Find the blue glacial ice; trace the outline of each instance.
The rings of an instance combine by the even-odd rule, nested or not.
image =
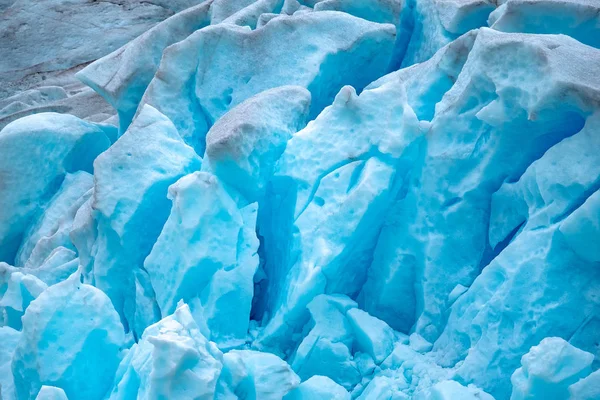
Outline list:
[[[596,0],[246,0],[87,2],[71,0],[46,0],[36,5],[0,0],[0,26],[10,33],[0,37],[0,400],[600,400],[600,3]],[[28,27],[39,16],[39,30]]]

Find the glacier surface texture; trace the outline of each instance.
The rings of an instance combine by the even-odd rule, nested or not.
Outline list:
[[[0,400],[600,400],[600,0],[50,0],[0,0]]]

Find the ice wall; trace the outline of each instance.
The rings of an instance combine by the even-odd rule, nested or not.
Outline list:
[[[16,88],[0,98],[0,121],[6,125],[0,132],[0,398],[9,400],[230,399],[600,400],[600,3],[594,0],[221,0],[136,3],[43,1],[28,11],[24,0],[0,4],[2,23],[13,33],[0,37],[0,49],[11,49],[0,63],[0,83],[9,85],[7,70],[26,74],[31,59],[58,70],[104,55],[78,72],[77,77],[108,102],[97,110],[98,97],[77,96],[78,108],[118,115],[109,119],[54,106],[74,96],[58,86]],[[162,23],[149,19],[134,36],[113,27],[127,24],[110,10],[136,6],[171,10]],[[36,35],[53,28],[44,41],[34,42],[29,22],[18,24],[26,13],[44,13]],[[89,27],[85,47],[69,48],[69,33]],[[50,17],[63,11],[86,26],[73,24],[64,30]],[[55,110],[17,118],[50,101]]]

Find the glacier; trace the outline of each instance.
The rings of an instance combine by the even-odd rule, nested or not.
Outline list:
[[[0,0],[0,400],[600,400],[600,1],[594,0],[99,0]]]

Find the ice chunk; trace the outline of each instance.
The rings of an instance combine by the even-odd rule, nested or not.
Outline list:
[[[92,164],[97,155],[110,147],[110,141],[102,129],[96,125],[71,116],[52,113],[42,113],[20,119],[6,126],[0,133],[0,174],[2,181],[0,188],[0,229],[0,260],[12,263],[25,233],[33,219],[37,216],[59,188],[66,174],[81,170],[92,173]],[[36,162],[32,162],[32,156],[36,157]]]
[[[272,182],[270,228],[262,231],[267,259],[265,270],[269,281],[266,293],[273,301],[265,308],[275,314],[259,340],[268,345],[269,337],[281,339],[280,345],[284,345],[291,335],[283,333],[289,329],[297,330],[307,321],[306,306],[319,293],[342,293],[354,297],[364,284],[377,235],[384,221],[386,210],[393,201],[408,171],[412,166],[421,135],[415,115],[407,104],[403,86],[389,85],[377,89],[365,91],[358,97],[351,87],[343,88],[332,105],[304,129],[293,136],[279,162]]]
[[[247,26],[254,30],[257,27],[260,16],[264,14],[275,13],[281,11],[284,4],[284,0],[257,0],[252,4],[240,10],[223,21],[223,24],[233,24],[241,26]]]
[[[461,284],[457,284],[453,290],[449,293],[448,298],[448,303],[451,304],[455,302],[457,298],[458,298],[469,289]]]
[[[494,400],[494,398],[490,395],[477,388],[470,385],[466,387],[455,381],[449,381],[440,382],[434,385],[428,398],[426,399],[430,400]]]
[[[513,386],[511,400],[537,399],[552,400],[568,399],[568,387],[582,378],[590,374],[593,355],[576,348],[561,338],[552,337],[542,340],[538,346],[534,346],[521,359],[522,367],[516,370],[511,379]]]
[[[207,27],[191,35],[185,40],[170,47],[165,51],[157,76],[150,85],[142,101],[155,107],[173,121],[185,141],[203,155],[205,147],[205,135],[214,122],[234,106],[264,90],[283,85],[301,85],[312,93],[311,116],[315,115],[331,102],[337,91],[345,84],[350,84],[360,89],[372,80],[384,73],[390,59],[395,30],[392,26],[370,22],[338,12],[306,13],[300,16],[282,16],[274,19],[260,29],[254,31],[228,24]]]
[[[272,176],[274,165],[285,149],[286,144],[293,134],[306,125],[310,103],[310,93],[307,89],[297,86],[283,86],[262,92],[234,107],[213,125],[206,137],[206,155],[203,168],[207,167],[224,182],[238,190],[250,202],[256,201],[264,196],[267,184]]]
[[[415,218],[418,208],[410,192],[401,193],[386,216],[386,222],[382,228],[369,270],[367,279],[358,298],[359,303],[367,312],[387,322],[392,328],[407,333],[412,329],[417,311],[419,284],[415,285],[419,275],[418,262],[419,258],[415,251],[418,247],[419,235],[414,229],[407,229],[406,222]],[[420,129],[427,130],[428,126],[425,122],[433,119],[436,104],[440,102],[447,91],[451,89],[461,72],[477,36],[477,31],[472,31],[456,40],[441,50],[429,61],[388,75],[371,84],[367,89],[373,89],[374,93],[392,92],[391,88],[406,91],[406,101],[421,122]],[[413,156],[412,169],[407,174],[414,183],[409,185],[419,186],[421,173],[419,158]],[[391,101],[382,99],[382,103],[387,104]]]
[[[47,285],[36,277],[27,273],[28,271],[20,268],[16,268],[0,261],[0,321],[3,325],[18,329],[22,328],[21,318],[32,301],[38,297],[43,291],[47,289]]]
[[[56,248],[61,247],[74,249],[69,237],[72,222],[78,209],[90,198],[93,185],[93,176],[85,171],[80,171],[73,174],[67,174],[60,188],[49,202],[43,213],[37,221],[33,223],[28,231],[24,236],[23,242],[16,256],[16,265],[32,268],[39,267],[50,255]]]
[[[30,304],[22,319],[23,323],[22,335],[15,351],[12,363],[17,398],[29,399],[35,397],[42,385],[52,385],[63,389],[70,400],[84,399],[88,400],[101,399],[109,388],[120,360],[120,352],[124,342],[123,328],[109,298],[101,291],[91,286],[80,283],[78,273],[66,280],[49,288]]]
[[[288,393],[284,398],[284,400],[350,400],[351,396],[349,392],[329,378],[324,376],[320,376],[313,376],[300,384],[297,388]]]
[[[146,272],[142,269],[144,260],[151,250],[169,214],[168,187],[181,177],[201,168],[201,161],[191,148],[184,144],[173,125],[166,117],[150,106],[145,106],[126,133],[94,162],[94,174],[95,184],[92,205],[97,223],[98,234],[93,265],[93,282],[110,297],[126,328],[139,337],[145,327],[160,318],[153,311],[152,305],[143,305],[154,300]],[[150,313],[139,314],[136,321],[136,310],[148,309]],[[136,295],[136,285],[142,289],[137,291],[141,296]]]
[[[164,50],[169,46],[184,39],[195,31],[210,24],[212,1],[205,1],[200,4],[178,13],[167,19],[120,48],[89,65],[75,75],[76,77],[91,87],[105,98],[119,113],[119,121],[121,132],[125,131],[131,122],[146,89],[157,71]],[[216,4],[222,3],[217,0]]]
[[[77,249],[80,271],[85,282],[94,282],[92,274],[93,264],[93,259],[95,252],[95,245],[97,237],[97,222],[93,214],[92,204],[93,196],[93,188],[91,196],[77,211],[73,220],[69,236],[73,245]]]
[[[371,356],[376,363],[381,363],[393,350],[395,338],[393,330],[383,321],[366,313],[365,311],[356,308],[348,310],[347,316],[354,333],[357,346],[357,350],[367,353]]]
[[[233,400],[241,398],[252,398],[264,400],[280,400],[290,391],[299,386],[300,380],[287,363],[275,355],[249,350],[233,350],[223,355],[223,370],[218,382],[215,400]]]
[[[598,246],[600,238],[600,220],[598,217],[600,214],[600,188],[595,193],[588,197],[582,205],[574,212],[566,218],[559,228],[560,232],[564,235],[565,239],[573,251],[577,253],[581,258],[591,262],[600,262],[600,246]]]
[[[256,2],[256,0],[215,0],[211,6],[211,24],[217,24],[244,8]]]
[[[591,374],[573,384],[569,388],[569,400],[594,400],[600,398],[600,371],[596,371]]]
[[[412,333],[409,337],[410,347],[416,351],[422,353],[424,353],[430,351],[432,347],[432,344],[422,337],[422,336],[415,332],[416,333]]]
[[[381,375],[373,378],[368,384],[363,392],[358,397],[359,400],[381,399],[402,400],[407,400],[411,398],[401,390],[406,389],[408,386],[405,379],[402,375],[388,376]]]
[[[253,278],[258,266],[258,240],[255,233],[256,215],[256,205],[252,204],[240,210],[215,176],[204,172],[196,172],[181,179],[169,188],[169,197],[172,201],[171,213],[164,227],[144,265],[156,293],[157,302],[163,315],[171,314],[181,299],[191,304],[199,324],[208,328],[203,334],[223,348],[230,348],[244,343],[248,329],[253,293]]]
[[[505,2],[489,16],[489,24],[492,29],[507,32],[516,32],[550,34],[563,34],[568,35],[585,44],[600,48],[600,28],[599,22],[600,4],[594,0],[512,0]]]
[[[256,24],[256,28],[259,28],[263,26],[273,19],[280,16],[282,14],[268,13],[264,13],[259,16],[259,17]]]
[[[596,149],[600,149],[600,139],[596,133],[600,126],[600,114],[596,113],[588,117],[582,129],[576,134],[564,140],[547,151],[542,158],[534,162],[517,182],[506,183],[493,195],[489,234],[490,245],[495,248],[499,243],[512,235],[519,229],[545,227],[566,218],[570,221],[560,229],[567,234],[578,229],[589,234],[590,239],[594,237],[594,222],[583,216],[585,212],[593,212],[595,200],[591,197],[588,204],[581,211],[581,218],[569,218],[568,214],[581,205],[589,195],[600,188],[597,176],[600,172],[600,162],[595,155]],[[572,244],[593,259],[594,245],[584,250],[579,245],[587,242],[573,243],[581,238],[571,238]],[[582,223],[577,229],[573,224]]]
[[[460,35],[476,28],[487,26],[486,24],[489,14],[495,10],[497,4],[497,0],[435,0],[437,10],[439,19],[445,31],[451,35]]]
[[[191,314],[188,305],[180,304],[173,314],[148,327],[138,343],[131,348],[119,366],[112,391],[107,398],[111,400],[127,400],[132,399],[147,400],[157,398],[182,399],[202,399],[210,400],[214,399],[217,382],[222,368],[222,355],[215,345],[207,340],[201,333]]]
[[[45,283],[50,286],[63,281],[79,269],[79,260],[76,253],[72,250],[61,246],[53,250],[39,267],[35,268],[24,268],[23,270],[30,274],[35,276]]]
[[[310,331],[297,348],[291,359],[291,365],[302,379],[307,379],[315,375],[322,375],[330,378],[347,389],[354,387],[361,379],[360,373],[352,355],[354,336],[354,331],[346,316],[348,310],[356,307],[356,303],[345,296],[333,295],[319,295],[308,305],[312,318]]]
[[[372,389],[382,393],[401,393],[400,398],[427,399],[431,392],[432,387],[438,383],[453,378],[453,370],[441,368],[430,353],[422,354],[416,351],[407,344],[397,341],[394,346],[394,350],[386,360],[380,364],[380,368],[376,369],[373,374],[373,378],[361,394],[361,399],[370,399],[370,393]]]
[[[396,312],[406,318],[417,315],[415,330],[431,343],[438,337],[446,321],[448,295],[459,284],[468,287],[480,271],[507,246],[501,238],[502,245],[493,247],[487,241],[491,196],[505,181],[517,181],[532,162],[541,157],[550,147],[582,130],[590,111],[587,99],[598,95],[598,87],[586,83],[592,81],[592,75],[600,73],[599,64],[582,61],[599,56],[595,50],[564,36],[507,34],[481,28],[456,81],[442,87],[446,92],[435,106],[431,124],[421,124],[427,130],[427,145],[420,163],[416,164],[412,180],[402,200],[394,204],[388,226],[394,226],[393,233],[379,236],[395,276],[416,280],[414,285],[398,279],[397,284],[413,293],[416,301],[395,303]],[[563,64],[566,58],[580,59],[586,68],[567,74],[568,66]],[[395,328],[411,329],[414,320],[389,322]],[[523,60],[523,67],[514,63],[515,59]],[[390,278],[387,273],[380,278],[384,282]],[[377,316],[387,321],[387,317],[372,311]],[[440,60],[445,67],[448,61]],[[510,123],[505,122],[510,114]]]
[[[496,5],[494,0],[422,0],[412,2],[413,14],[411,23],[410,40],[404,57],[402,61],[402,66],[407,67],[427,60],[433,56],[435,52],[454,40],[460,35],[465,33],[472,29],[487,26],[488,15],[494,10]]]
[[[2,344],[0,347],[0,397],[3,399],[11,399],[15,398],[13,376],[11,368],[11,364],[14,351],[20,338],[21,333],[18,331],[8,326],[0,326],[0,343]]]
[[[68,400],[68,399],[63,389],[59,388],[60,387],[48,386],[44,385],[40,390],[37,395],[36,400]]]
[[[316,2],[313,7],[314,11],[341,11],[371,21],[381,23],[388,23],[396,26],[396,42],[394,48],[390,66],[391,69],[396,69],[400,66],[409,38],[407,22],[401,18],[401,11],[404,10],[405,14],[409,14],[409,8],[408,1],[402,0],[325,0]]]
[[[456,352],[462,352],[465,347],[469,348],[465,360],[457,369],[457,376],[468,382],[473,382],[499,399],[510,393],[510,385],[507,381],[505,371],[518,366],[519,359],[539,338],[559,334],[570,336],[581,330],[585,330],[589,321],[588,310],[597,306],[587,295],[600,289],[598,278],[590,279],[589,272],[598,267],[584,262],[575,255],[557,232],[556,226],[545,230],[529,231],[522,233],[487,267],[470,288],[453,306],[446,330],[433,347],[443,365],[456,359]],[[595,347],[594,340],[584,334],[582,344],[587,348]],[[588,327],[594,331],[594,324]],[[523,254],[531,255],[524,259]]]
[[[444,337],[436,344],[436,348],[449,350],[442,358],[450,360],[458,353],[470,352],[459,370],[460,376],[475,378],[477,384],[498,397],[510,390],[503,371],[517,368],[520,357],[532,346],[547,336],[572,335],[582,349],[595,352],[596,342],[591,338],[598,329],[596,320],[587,311],[599,306],[594,294],[600,287],[598,276],[590,271],[596,271],[595,251],[599,233],[590,219],[598,196],[600,165],[595,154],[600,145],[597,134],[598,116],[594,114],[588,117],[582,129],[554,146],[529,166],[517,182],[506,183],[492,197],[489,233],[491,245],[503,250],[485,269],[469,290],[458,299],[452,309]],[[479,372],[480,368],[488,368],[484,374]],[[497,364],[492,366],[489,362],[493,358]],[[489,379],[493,374],[497,379]],[[464,336],[468,331],[469,339]]]

